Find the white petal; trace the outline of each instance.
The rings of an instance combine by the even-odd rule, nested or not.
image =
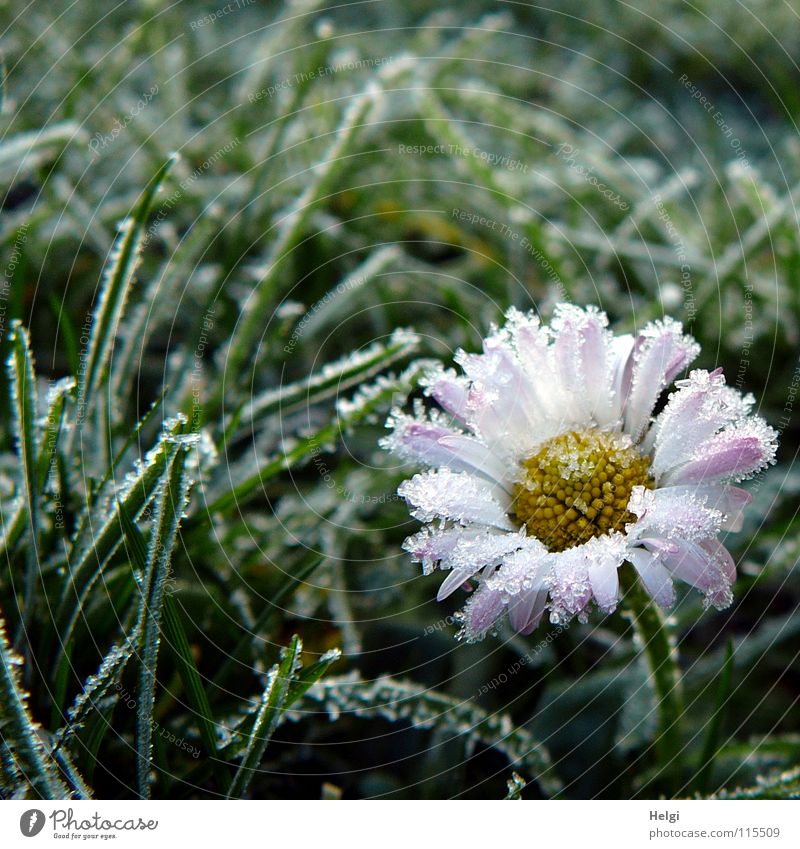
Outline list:
[[[434,398],[443,409],[460,422],[466,422],[468,415],[467,403],[468,391],[468,381],[464,376],[459,376],[451,369],[446,370],[440,365],[426,374],[420,382],[425,389],[426,394]]]
[[[427,419],[420,410],[415,417],[396,410],[387,421],[387,426],[393,428],[393,432],[381,440],[381,447],[393,452],[402,458],[418,464],[433,467],[446,467],[454,471],[466,471],[476,473],[509,489],[511,485],[507,473],[508,468],[489,448],[474,437],[458,432],[436,420]]]
[[[704,547],[690,541],[673,539],[669,541],[677,548],[676,554],[668,553],[661,555],[661,561],[677,578],[703,591],[711,603],[720,608],[728,606],[732,600],[730,589],[730,565],[717,548]]]
[[[708,504],[708,494],[701,490],[694,490],[690,487],[669,487],[649,490],[641,486],[634,486],[627,509],[638,517],[637,522],[625,525],[629,536],[634,539],[646,536],[698,540],[714,536],[718,533],[724,520],[724,513]]]
[[[453,569],[442,584],[437,595],[437,601],[441,601],[451,594],[484,567],[497,565],[503,558],[524,544],[525,538],[517,533],[500,534],[496,533],[484,533],[461,538],[450,553],[445,565]]]
[[[418,474],[409,480],[402,482],[397,492],[413,506],[412,515],[424,522],[438,518],[449,519],[465,524],[472,523],[507,530],[515,529],[497,498],[497,487],[493,488],[486,482],[468,473],[455,473],[445,469],[438,471]]]
[[[648,325],[638,337],[634,346],[630,389],[625,406],[625,429],[636,442],[640,439],[648,425],[650,416],[661,393],[672,381],[699,353],[699,346],[691,337],[683,334],[681,324],[671,319],[665,319]]]
[[[659,561],[659,555],[641,548],[630,548],[627,557],[636,569],[647,591],[651,596],[662,608],[669,609],[674,603],[674,589],[670,573]]]
[[[509,622],[514,630],[522,634],[530,634],[539,624],[547,603],[547,591],[531,589],[519,594],[511,599],[508,603]]]

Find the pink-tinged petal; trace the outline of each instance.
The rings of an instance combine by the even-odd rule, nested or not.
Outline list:
[[[612,385],[615,363],[610,353],[611,335],[607,329],[607,316],[593,306],[583,309],[567,304],[560,304],[556,308],[552,325],[556,332],[553,350],[556,369],[561,381],[563,392],[570,396],[576,419],[592,419],[600,425],[609,425],[619,420],[620,413],[613,404]]]
[[[720,432],[701,447],[694,458],[664,475],[664,483],[677,484],[723,481],[739,481],[750,477],[775,462],[777,446],[777,433],[759,417],[751,417]]]
[[[668,609],[674,605],[674,589],[670,573],[659,561],[659,556],[642,548],[631,548],[627,556],[639,575],[646,590],[661,608]]]
[[[507,466],[491,452],[489,448],[475,438],[461,434],[447,434],[438,440],[439,447],[452,455],[453,459],[452,463],[463,465],[463,469],[467,471],[473,470],[492,480],[502,484],[505,488],[510,489]]]
[[[691,337],[683,334],[681,324],[671,319],[665,319],[647,326],[637,340],[634,347],[630,389],[625,406],[625,429],[635,441],[639,441],[647,428],[652,412],[661,393],[672,381],[699,353],[699,346]]]
[[[526,624],[519,632],[524,635],[532,633],[539,625],[547,606],[548,599],[548,595],[547,591],[541,591],[536,594],[529,618]]]
[[[462,627],[457,637],[471,643],[483,639],[489,631],[493,628],[504,611],[504,605],[502,593],[483,584],[475,591],[468,601],[460,615]]]
[[[649,537],[642,537],[635,541],[635,542],[644,547],[653,553],[662,553],[675,554],[679,552],[677,546],[665,539]]]
[[[736,565],[729,551],[720,543],[714,539],[709,539],[699,543],[700,547],[707,551],[714,562],[719,568],[729,584],[733,584],[736,579]]]
[[[428,522],[438,518],[449,519],[463,524],[472,523],[504,530],[515,530],[505,511],[495,496],[495,490],[485,481],[466,473],[456,473],[443,469],[439,471],[419,474],[399,485],[398,492],[413,508],[412,515],[421,521]]]
[[[702,502],[705,510],[712,510],[720,514],[719,526],[720,530],[735,531],[741,530],[743,519],[743,512],[752,500],[752,496],[745,490],[732,485],[700,483],[668,486],[663,490],[673,494],[673,498],[681,498],[698,500]]]
[[[467,402],[469,385],[466,378],[457,376],[452,369],[446,371],[440,367],[425,376],[421,382],[425,388],[426,394],[434,398],[443,409],[461,423],[467,422],[468,414]]]
[[[611,344],[612,385],[618,417],[622,417],[625,404],[630,393],[632,380],[635,355],[643,341],[640,336],[636,339],[630,334],[613,337]]]
[[[548,579],[551,602],[551,623],[558,625],[565,625],[576,615],[583,624],[588,620],[587,609],[592,597],[592,589],[589,579],[585,554],[578,547],[558,553],[553,560],[553,570]]]
[[[524,635],[529,634],[538,627],[547,604],[547,591],[531,589],[519,594],[511,599],[508,603],[509,622],[514,630]]]
[[[728,531],[737,532],[741,530],[743,523],[743,512],[752,500],[752,495],[747,491],[731,485],[719,487],[721,491],[714,501],[714,495],[710,495],[710,502],[725,515],[721,528]]]
[[[678,547],[678,553],[662,555],[662,562],[674,576],[704,592],[706,596],[707,602],[721,609],[728,606],[732,600],[730,574],[730,565],[718,549],[710,550],[696,543],[682,540],[671,540]]]
[[[513,352],[506,346],[491,348],[486,340],[487,352],[482,355],[468,355],[460,352],[455,356],[472,381],[468,396],[468,424],[487,444],[504,446],[507,454],[522,451],[531,443],[542,422],[540,411],[530,382],[523,372]]]
[[[459,527],[436,530],[426,526],[419,532],[407,538],[402,545],[403,549],[410,553],[414,562],[420,562],[423,567],[423,574],[431,574],[434,570],[437,563],[448,564],[459,540],[466,536],[474,537],[480,535],[481,531],[466,529]]]
[[[688,461],[721,429],[745,418],[752,407],[753,399],[751,395],[744,396],[734,388],[726,386],[722,370],[718,369],[710,373],[704,370],[693,370],[688,379],[677,382],[679,389],[671,394],[664,409],[657,419],[648,437],[653,443],[653,460],[652,469],[657,481],[664,474]]]
[[[388,419],[387,426],[394,428],[392,433],[380,441],[382,447],[413,463],[433,467],[446,467],[454,471],[464,471],[476,473],[491,481],[500,483],[506,488],[510,488],[507,478],[506,466],[493,454],[489,448],[474,437],[459,433],[438,422],[410,416],[397,411]]]
[[[552,557],[542,543],[534,537],[521,536],[517,550],[505,557],[501,567],[486,580],[492,587],[501,591],[507,596],[515,596],[532,588],[539,590],[545,588],[545,580]]]
[[[607,319],[603,313],[589,313],[589,317],[581,331],[583,341],[581,353],[581,360],[583,383],[591,416],[601,426],[613,424],[621,417],[613,403],[612,387],[613,367],[609,352],[609,334],[606,328]]]

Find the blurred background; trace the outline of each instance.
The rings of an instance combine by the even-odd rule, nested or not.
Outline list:
[[[511,304],[548,316],[557,301],[599,305],[619,333],[671,314],[703,344],[698,368],[722,367],[729,383],[755,395],[759,412],[782,433],[779,463],[750,485],[756,499],[743,531],[726,539],[741,571],[732,608],[704,612],[699,594],[687,593],[673,613],[687,704],[684,795],[743,787],[800,763],[797,473],[800,303],[799,8],[785,2],[561,2],[553,9],[525,2],[259,2],[126,2],[103,5],[51,1],[0,4],[5,79],[0,131],[1,250],[0,355],[7,359],[12,318],[28,326],[40,383],[78,373],[117,230],[153,174],[174,153],[180,154],[148,214],[139,270],[114,340],[106,391],[97,396],[97,425],[67,474],[66,530],[46,535],[44,568],[63,571],[84,504],[108,474],[120,483],[151,444],[163,420],[181,410],[202,429],[207,451],[173,557],[171,581],[222,747],[235,746],[235,730],[252,719],[268,670],[294,632],[302,635],[308,665],[335,646],[343,657],[281,719],[249,792],[258,797],[502,798],[513,769],[528,783],[522,797],[627,798],[646,795],[655,721],[649,682],[621,615],[523,639],[506,634],[471,647],[454,641],[457,597],[436,605],[437,576],[423,578],[399,545],[416,527],[394,490],[409,471],[376,447],[390,405],[403,402],[420,358],[450,359],[459,346],[471,351]],[[47,669],[29,681],[31,713],[50,735],[63,726],[66,710],[125,632],[130,554],[122,547],[86,600],[73,634],[69,670],[54,684]],[[198,798],[221,793],[174,658],[163,651],[154,714],[166,734],[157,742],[155,796]],[[119,702],[137,685],[129,667],[77,737],[72,755],[100,798],[133,796],[135,712]],[[713,775],[693,784],[729,639],[735,648]],[[25,557],[24,542],[4,548],[0,600],[10,628],[15,624],[14,571]],[[0,495],[10,516],[18,464],[8,421],[1,432]],[[45,593],[32,654],[54,652]],[[155,401],[156,411],[127,443],[128,434]]]

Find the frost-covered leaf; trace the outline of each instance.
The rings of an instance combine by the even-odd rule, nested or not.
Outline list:
[[[148,214],[153,201],[162,183],[175,161],[173,155],[156,172],[142,194],[133,212],[122,224],[104,272],[98,301],[92,316],[86,359],[78,376],[76,408],[76,428],[81,429],[87,415],[93,408],[93,396],[106,378],[109,361],[127,299],[134,279],[146,233],[145,228]]]
[[[267,676],[267,684],[263,692],[260,705],[241,762],[228,792],[228,798],[241,798],[246,792],[262,759],[270,738],[275,729],[286,706],[293,675],[298,667],[302,644],[299,638],[295,635],[283,653],[280,663],[272,667]]]
[[[155,492],[153,527],[149,541],[146,564],[139,589],[141,594],[141,618],[143,625],[137,707],[137,780],[139,795],[144,798],[149,797],[157,663],[162,629],[161,620],[173,549],[177,541],[178,530],[187,505],[193,480],[189,473],[189,455],[198,441],[197,434],[181,437],[177,452],[165,470]]]
[[[22,688],[20,677],[21,658],[13,652],[6,636],[4,620],[0,617],[0,739],[3,745],[2,758],[2,774],[10,780],[22,782],[16,786],[12,786],[12,791],[26,798],[63,799],[68,798],[68,791],[58,774],[57,767],[43,744],[38,725],[32,719],[27,707],[27,695]]]

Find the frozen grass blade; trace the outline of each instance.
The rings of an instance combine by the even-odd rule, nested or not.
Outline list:
[[[718,799],[762,799],[766,800],[791,799],[800,799],[800,765],[792,769],[759,777],[757,785],[746,788],[740,788],[730,791],[722,791],[709,798]]]
[[[242,761],[235,775],[228,793],[228,798],[241,799],[246,792],[262,759],[270,738],[278,723],[287,701],[292,678],[299,664],[302,645],[299,637],[295,635],[283,653],[280,663],[275,665],[269,672],[267,685],[262,695],[261,701]]]
[[[27,332],[19,322],[13,322],[9,340],[12,348],[8,363],[12,409],[11,421],[20,465],[19,470],[18,489],[22,496],[25,517],[29,534],[26,552],[26,565],[21,612],[21,634],[26,630],[25,622],[30,619],[33,610],[36,581],[39,570],[39,539],[42,526],[40,486],[37,465],[41,452],[39,436],[37,430],[37,409],[36,380]]]
[[[161,636],[162,613],[172,552],[176,542],[181,519],[187,506],[192,481],[187,471],[188,453],[192,452],[197,436],[182,437],[177,452],[166,470],[157,490],[154,511],[153,529],[148,549],[146,568],[142,577],[141,590],[145,606],[145,615],[142,639],[142,652],[137,701],[137,784],[140,798],[149,798],[153,737],[153,713],[155,698],[157,659]]]
[[[24,779],[23,786],[16,789],[28,795],[25,789],[27,785],[36,797],[44,799],[65,799],[68,795],[66,787],[58,776],[55,766],[44,746],[26,706],[26,696],[21,687],[18,670],[22,662],[13,652],[6,637],[4,621],[0,617],[0,736],[6,752],[3,758],[3,771],[7,774],[16,774]]]
[[[94,396],[106,378],[112,349],[140,258],[141,249],[146,237],[145,227],[152,202],[162,183],[177,158],[173,155],[158,170],[147,185],[130,217],[123,222],[103,276],[102,289],[97,306],[93,314],[86,361],[78,376],[76,425],[80,429],[85,419],[87,410],[91,408]]]
[[[373,377],[382,370],[412,354],[419,347],[419,337],[411,331],[398,329],[394,331],[387,343],[377,342],[362,351],[354,353],[325,365],[320,371],[301,381],[269,390],[257,396],[245,406],[242,412],[232,420],[229,429],[234,428],[238,421],[243,421],[248,427],[262,418],[277,414],[284,416],[332,397]]]
[[[301,238],[305,226],[317,203],[323,198],[346,161],[346,151],[352,145],[358,129],[365,120],[378,95],[378,85],[371,85],[366,92],[356,98],[347,111],[340,125],[332,134],[334,140],[314,170],[313,178],[297,200],[283,217],[278,226],[266,263],[266,272],[244,304],[238,328],[232,337],[231,344],[226,361],[226,372],[237,377],[242,373],[242,369],[252,358],[256,344],[262,332],[264,315],[269,313],[270,302],[275,297],[274,282],[282,261],[293,249]]]
[[[508,714],[490,713],[467,700],[461,701],[417,684],[384,676],[367,681],[351,675],[322,681],[310,688],[300,706],[309,712],[314,703],[321,703],[332,719],[347,714],[363,717],[378,717],[394,722],[411,722],[415,728],[437,730],[463,742],[467,756],[471,755],[478,743],[490,747],[505,755],[513,766],[527,769],[537,780],[545,793],[552,795],[558,792],[560,785],[545,747],[525,729],[516,725]]]
[[[19,180],[24,176],[57,157],[58,153],[80,132],[78,125],[72,122],[63,122],[44,129],[16,134],[0,143],[0,184],[7,184],[14,180]]]
[[[418,376],[425,370],[426,366],[418,361],[398,376],[387,376],[363,387],[351,401],[340,401],[338,418],[312,436],[300,439],[295,446],[271,457],[255,472],[247,474],[228,491],[211,500],[202,516],[197,517],[198,522],[209,521],[214,513],[227,510],[236,505],[241,505],[260,491],[263,484],[280,473],[296,466],[327,446],[335,443],[342,430],[368,420],[378,411],[388,409],[395,397],[408,390]],[[252,462],[248,462],[247,468],[252,467]]]
[[[116,494],[116,499],[98,505],[84,514],[84,520],[76,535],[68,560],[70,568],[55,617],[61,634],[61,647],[68,644],[89,593],[113,555],[122,543],[124,534],[116,502],[120,503],[135,521],[154,496],[165,469],[170,466],[180,446],[180,434],[185,425],[185,419],[179,417],[167,421],[158,441]]]
[[[513,771],[511,779],[507,781],[508,792],[504,800],[522,800],[522,792],[526,785],[526,781],[517,773]]]
[[[223,792],[227,792],[230,781],[230,775],[224,763],[219,756],[217,742],[217,727],[201,676],[196,666],[177,606],[172,596],[168,595],[164,598],[163,618],[165,639],[175,656],[188,701],[196,719],[200,736],[207,754],[211,760],[212,768]]]

